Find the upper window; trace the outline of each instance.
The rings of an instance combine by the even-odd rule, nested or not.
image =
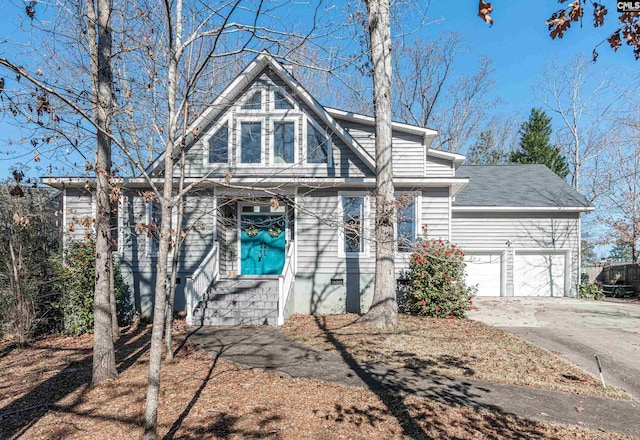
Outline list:
[[[209,163],[228,163],[228,146],[229,134],[227,125],[226,123],[216,131],[208,140],[209,152]]]
[[[258,164],[262,163],[262,122],[241,122],[240,162],[244,164]]]
[[[276,164],[284,163],[289,164],[294,163],[295,151],[295,122],[274,122],[273,139],[273,145],[274,153],[273,162]]]
[[[111,242],[112,246],[112,250],[119,250],[119,205],[117,201],[111,204],[110,207],[109,226]]]
[[[278,110],[290,110],[294,108],[293,106],[286,98],[283,94],[275,90],[274,95],[274,108]]]
[[[364,237],[366,212],[365,214],[366,196],[360,195],[342,195],[341,200],[342,216],[344,232],[342,245],[345,256],[357,256],[365,252],[365,242]]]
[[[260,91],[256,92],[246,101],[242,107],[243,110],[260,110],[262,107],[262,93],[263,92]]]
[[[320,132],[311,122],[307,121],[307,151],[306,162],[312,164],[325,164],[329,162],[329,158],[330,138],[324,133]]]
[[[415,198],[401,200],[397,210],[397,248],[398,252],[412,252],[416,241],[416,207]]]

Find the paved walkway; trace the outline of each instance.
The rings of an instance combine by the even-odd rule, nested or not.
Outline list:
[[[640,406],[636,402],[584,396],[565,393],[436,375],[417,369],[389,368],[376,364],[363,363],[352,358],[347,354],[342,355],[316,349],[299,343],[286,340],[277,328],[264,326],[254,327],[208,327],[194,328],[189,341],[201,349],[225,360],[247,367],[276,372],[294,377],[306,378],[352,386],[366,387],[375,392],[390,390],[397,393],[414,395],[453,405],[487,409],[496,413],[513,414],[525,418],[558,423],[570,424],[640,436]]]

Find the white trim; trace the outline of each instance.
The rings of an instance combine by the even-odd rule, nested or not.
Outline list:
[[[539,207],[517,206],[453,206],[451,211],[462,212],[584,212],[593,211],[595,208],[591,206],[587,207],[578,207],[580,206],[573,207],[569,206],[555,207]]]
[[[311,118],[305,115],[303,119],[302,136],[303,141],[302,156],[301,162],[305,167],[322,169],[326,168],[333,169],[333,161],[334,145],[331,131],[328,133],[324,129]],[[308,124],[311,124],[321,134],[325,134],[328,143],[327,147],[327,163],[307,163],[308,147]]]
[[[66,187],[62,189],[63,194],[62,209],[62,221],[63,227],[62,231],[63,243],[63,248],[65,247],[68,234],[67,215],[67,189]]]
[[[268,92],[266,88],[262,86],[254,86],[246,92],[244,96],[239,99],[235,106],[236,108],[236,112],[250,115],[254,113],[263,113],[266,107],[265,96]],[[243,108],[248,102],[256,93],[261,93],[260,102],[260,109],[245,109]]]
[[[371,198],[369,193],[358,191],[338,191],[338,198],[337,222],[338,228],[338,257],[347,259],[356,258],[368,258],[370,255],[369,232],[373,232],[370,226],[370,212]],[[344,217],[343,206],[343,197],[363,197],[363,217],[362,231],[363,251],[356,253],[349,253],[345,252],[344,245],[345,238],[343,221]]]
[[[230,165],[232,156],[232,122],[229,114],[218,121],[199,142],[201,143],[203,152],[203,164],[205,168],[217,168],[224,165]],[[227,127],[227,162],[209,162],[210,150],[209,141],[217,131],[221,129],[225,124]]]
[[[91,229],[95,239],[97,238],[96,235],[97,210],[97,200],[95,192],[92,191],[90,192],[91,196],[91,210],[92,208],[91,217],[92,221],[91,225]]]
[[[157,258],[157,251],[153,252],[152,251],[151,243],[153,239],[158,241],[158,248],[159,246],[159,239],[152,238],[147,230],[147,232],[145,239],[145,256],[149,258]],[[145,203],[146,217],[146,223],[148,228],[152,221],[152,211],[155,203],[162,210],[160,202],[153,200],[149,202],[144,202],[144,198],[142,198],[143,203]],[[156,225],[157,230],[159,235],[159,233],[161,226],[162,225]]]
[[[285,116],[283,114],[280,118],[276,116],[269,118],[269,129],[267,135],[269,138],[269,166],[276,167],[290,167],[299,164],[299,153],[300,129],[299,125],[300,117],[299,115],[289,115]],[[294,123],[294,156],[292,164],[284,162],[278,163],[274,163],[275,155],[275,123]]]
[[[451,188],[447,186],[448,194],[448,225],[448,241],[452,243],[452,203]]]
[[[371,126],[375,126],[375,119],[374,117],[338,109],[334,108],[326,107],[326,111],[335,118],[348,121],[362,123]],[[421,136],[435,136],[438,132],[435,130],[398,122],[392,122],[392,128],[395,130],[411,134],[415,134]]]
[[[427,156],[431,156],[447,160],[454,162],[454,164],[459,165],[466,159],[466,156],[454,153],[438,150],[433,149],[429,148],[427,151]]]
[[[121,191],[118,202],[117,217],[117,247],[116,252],[121,255],[124,253],[124,242],[123,244],[125,225],[125,207],[124,202],[125,196]]]
[[[233,125],[236,137],[236,160],[235,167],[264,167],[266,160],[266,118],[263,116],[236,116],[234,119],[235,121]],[[260,149],[261,159],[259,163],[247,163],[241,162],[242,148],[242,123],[261,123],[261,131],[260,140],[261,144]]]
[[[272,85],[269,89],[269,102],[267,108],[270,113],[279,114],[286,114],[290,112],[301,112],[297,103],[283,87],[275,85]],[[275,94],[276,92],[282,95],[289,104],[292,105],[292,109],[275,109]]]

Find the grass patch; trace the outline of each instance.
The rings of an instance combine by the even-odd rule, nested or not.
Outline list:
[[[629,395],[618,389],[610,387],[603,389],[598,381],[574,365],[545,350],[530,344],[507,332],[470,320],[426,318],[400,314],[397,328],[386,330],[368,328],[357,321],[358,314],[320,316],[294,315],[288,319],[282,329],[288,338],[326,350],[337,351],[330,341],[329,332],[355,359],[398,367],[426,369],[434,374],[455,376],[507,384],[629,400]]]

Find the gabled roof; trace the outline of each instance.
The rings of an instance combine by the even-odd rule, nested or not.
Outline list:
[[[544,165],[530,164],[532,165],[498,165],[494,166],[476,165],[466,165],[459,167],[456,176],[461,177],[469,177],[469,183],[457,194],[452,206],[454,210],[463,211],[509,210],[510,209],[532,211],[562,210],[575,211],[589,211],[594,209],[587,199],[576,191],[567,183]]]
[[[188,135],[184,143],[188,149],[196,138],[192,133],[201,133],[227,108],[229,104],[235,101],[242,90],[258,76],[266,67],[270,67],[295,93],[295,95],[311,108],[318,117],[373,171],[375,170],[375,160],[358,142],[354,140],[348,132],[342,128],[330,114],[277,60],[269,53],[265,51],[257,56],[224,90],[204,112],[193,122],[187,130]],[[160,165],[164,159],[164,153],[161,153],[147,168],[147,172],[150,172]],[[178,143],[183,141],[179,138]]]

